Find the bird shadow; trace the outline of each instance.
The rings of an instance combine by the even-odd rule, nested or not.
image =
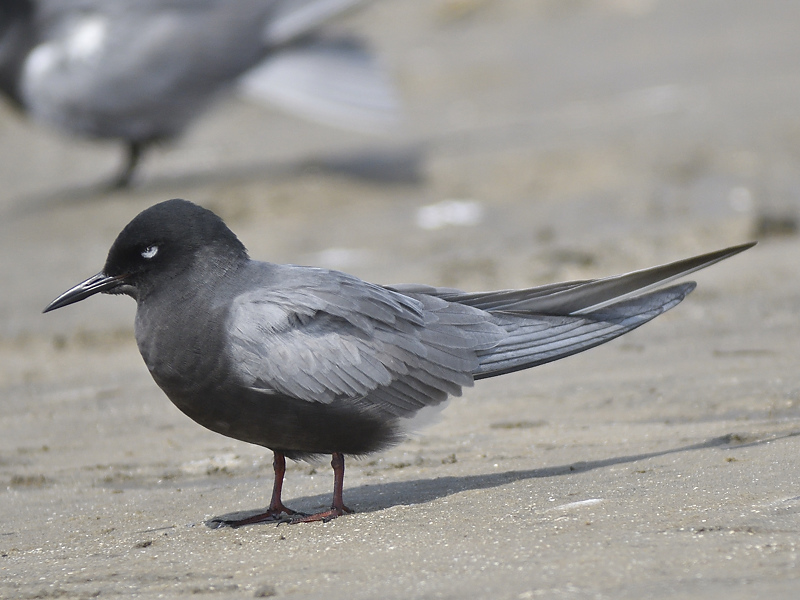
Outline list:
[[[385,185],[420,185],[425,179],[425,149],[423,145],[415,144],[401,147],[389,148],[385,147],[362,149],[353,152],[314,156],[283,161],[254,162],[218,169],[203,169],[175,175],[162,175],[144,179],[141,183],[135,183],[129,188],[115,189],[107,182],[95,183],[22,196],[12,201],[4,211],[4,218],[22,216],[46,210],[56,205],[62,206],[91,204],[112,197],[161,194],[174,194],[175,189],[189,190],[214,185],[264,181],[271,182],[303,177],[313,174],[338,176],[366,183],[375,183]]]
[[[494,488],[518,481],[573,475],[617,465],[636,462],[672,454],[714,448],[743,448],[763,445],[776,440],[800,436],[800,431],[767,436],[756,436],[737,434],[727,434],[698,443],[664,450],[591,461],[584,461],[552,467],[463,476],[451,476],[376,484],[366,484],[352,488],[346,488],[346,502],[360,513],[372,513],[397,505],[424,504],[462,492]],[[208,527],[217,528],[221,522],[244,519],[262,512],[263,508],[220,515],[205,522]],[[296,498],[290,503],[301,508],[326,506],[330,499],[329,495],[322,494]]]

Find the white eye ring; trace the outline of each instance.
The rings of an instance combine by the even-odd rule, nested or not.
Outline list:
[[[148,247],[141,252],[141,256],[146,259],[151,259],[157,254],[158,250],[158,246],[154,245]]]

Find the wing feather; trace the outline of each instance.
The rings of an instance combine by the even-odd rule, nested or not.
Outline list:
[[[229,317],[227,353],[244,385],[271,394],[279,394],[310,402],[339,403],[396,417],[410,417],[424,407],[435,405],[479,379],[536,366],[594,347],[640,326],[679,303],[695,287],[693,282],[650,290],[654,287],[740,252],[751,245],[743,245],[674,263],[606,279],[560,283],[524,290],[475,293],[416,285],[381,287],[335,271],[260,263],[252,277],[265,279],[266,285],[250,286],[232,301]]]
[[[449,395],[460,395],[462,387],[473,385],[473,373],[479,366],[478,351],[496,345],[506,334],[499,326],[490,322],[488,314],[478,309],[423,295],[404,295],[337,272],[318,269],[295,269],[290,278],[278,278],[275,285],[244,292],[234,299],[229,315],[227,351],[245,385],[268,393],[285,395],[311,402],[346,402],[370,410],[382,411],[394,416],[410,416],[425,406],[441,402]]]

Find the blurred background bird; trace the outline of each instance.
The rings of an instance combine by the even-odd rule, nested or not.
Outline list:
[[[349,35],[325,35],[318,30],[328,22],[360,4],[362,0],[160,0],[4,0],[0,5],[0,89],[14,105],[35,119],[74,135],[97,139],[119,139],[127,145],[127,157],[112,183],[114,187],[128,187],[143,153],[150,145],[177,137],[222,94],[236,89],[253,98],[267,101],[302,116],[331,125],[370,132],[389,129],[397,122],[399,110],[396,96],[383,69],[361,40]]]

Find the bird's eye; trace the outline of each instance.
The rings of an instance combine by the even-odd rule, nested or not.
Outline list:
[[[141,256],[146,259],[151,259],[156,256],[158,250],[158,246],[154,245],[146,247],[141,253]]]

